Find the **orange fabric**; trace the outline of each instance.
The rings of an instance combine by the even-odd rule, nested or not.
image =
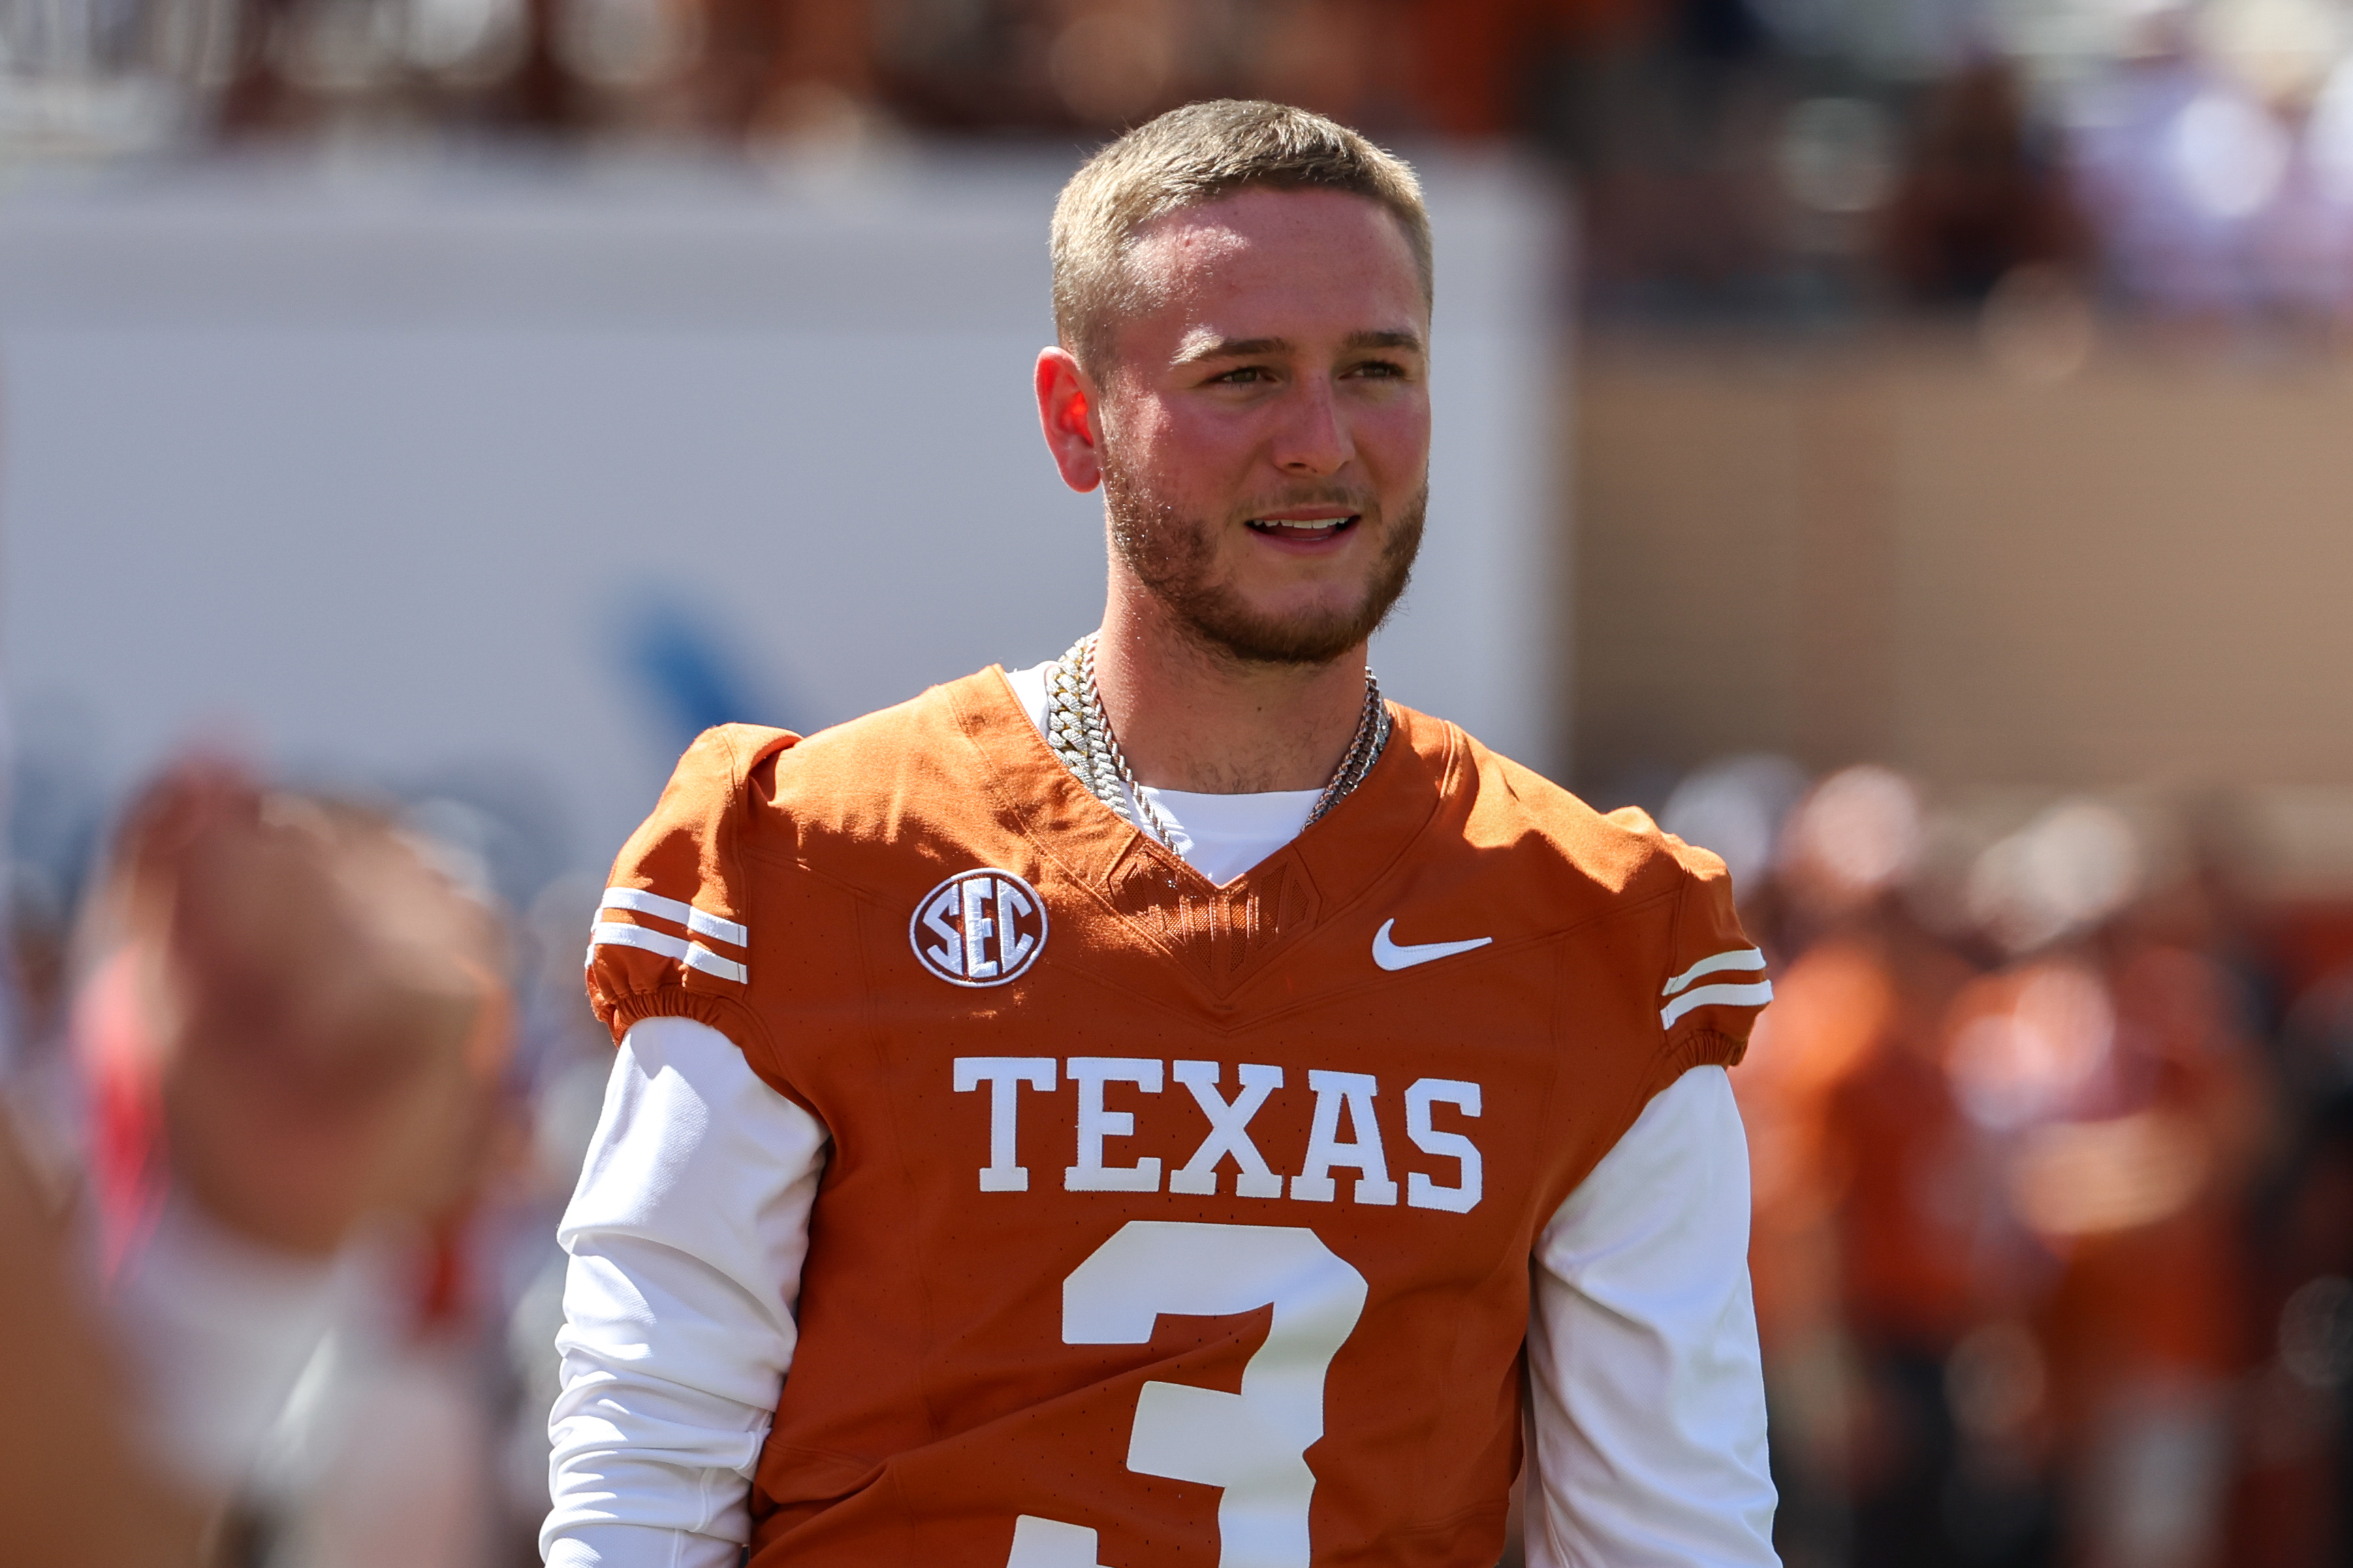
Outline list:
[[[1144,1453],[1154,1435],[1194,1431],[1163,1407],[1207,1390],[1262,1394],[1299,1365],[1249,1370],[1275,1334],[1299,1335],[1297,1280],[1354,1272],[1364,1289],[1352,1327],[1327,1289],[1309,1316],[1344,1331],[1308,1409],[1322,1436],[1304,1447],[1314,1562],[1492,1565],[1520,1442],[1520,1366],[1533,1237],[1652,1095],[1692,1065],[1736,1061],[1756,1011],[1734,990],[1712,990],[1667,1028],[1660,1009],[1670,981],[1706,957],[1746,948],[1720,861],[1662,834],[1637,812],[1605,817],[1444,723],[1402,710],[1379,764],[1326,818],[1233,884],[1216,888],[1107,811],[1050,752],[994,669],[807,740],[739,727],[706,733],[619,860],[612,883],[675,903],[608,904],[600,920],[649,929],[654,951],[607,940],[593,950],[591,998],[615,1033],[650,1015],[692,1016],[730,1034],[763,1079],[817,1114],[834,1137],[803,1277],[799,1347],[754,1483],[754,1563],[1005,1563],[1019,1516],[1098,1531],[1101,1561],[1138,1568],[1215,1561],[1226,1493]],[[1254,1307],[1212,1313],[1190,1303],[1191,1280],[1162,1281],[1129,1342],[1065,1342],[1105,1258],[1187,1238],[1210,1248],[1201,1271],[1242,1270],[1261,1246],[1310,1260]],[[1018,979],[977,987],[954,983],[917,955],[942,881],[984,867],[1036,890],[1050,924]],[[1236,1157],[1219,1161],[1214,1192],[1174,1190],[1211,1130],[1179,1073],[1216,1063],[1219,1098],[1239,1098],[1243,1068],[1282,1074],[1242,1131],[1282,1184],[1277,1195],[1242,1195]],[[1013,1147],[1027,1187],[986,1191],[997,1112],[989,1084],[955,1089],[958,1059],[1045,1061],[1053,1087],[1018,1086]],[[1377,931],[1409,948],[1488,938],[1486,944],[1386,971],[1374,963]],[[1082,1093],[1071,1081],[1095,1058],[1165,1077],[1160,1089],[1114,1079]],[[1329,1198],[1314,1197],[1312,1151],[1353,1140],[1366,1165],[1334,1162]],[[1136,1190],[1071,1190],[1104,1170],[1157,1163]],[[1092,1165],[1080,1109],[1092,1092],[1113,1119]],[[1677,994],[1760,980],[1736,970],[1706,975]],[[971,951],[1012,959],[997,934]]]

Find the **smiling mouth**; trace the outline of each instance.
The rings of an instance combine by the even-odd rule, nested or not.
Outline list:
[[[1299,542],[1318,542],[1337,537],[1356,525],[1362,514],[1352,514],[1345,517],[1313,519],[1250,519],[1246,525],[1264,536]]]

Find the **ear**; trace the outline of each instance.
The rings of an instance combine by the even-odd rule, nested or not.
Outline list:
[[[1065,483],[1081,493],[1093,490],[1101,483],[1100,432],[1092,384],[1070,352],[1056,345],[1041,350],[1036,365],[1035,386],[1042,433]]]

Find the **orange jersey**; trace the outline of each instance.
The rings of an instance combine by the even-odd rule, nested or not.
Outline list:
[[[725,1032],[765,1081],[819,1119],[832,1137],[801,1282],[798,1347],[753,1486],[754,1564],[1163,1565],[1493,1563],[1516,1462],[1533,1240],[1652,1096],[1693,1066],[1736,1061],[1765,987],[1718,862],[1626,812],[1606,817],[1445,723],[1400,709],[1380,762],[1325,817],[1235,882],[1215,887],[1098,802],[1050,752],[995,669],[808,739],[737,725],[703,735],[617,863],[591,952],[591,999],[617,1037],[640,1018],[683,1015]]]

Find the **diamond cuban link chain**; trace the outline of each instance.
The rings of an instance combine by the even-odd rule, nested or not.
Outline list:
[[[1081,637],[1048,671],[1049,703],[1047,737],[1050,747],[1088,789],[1121,817],[1173,850],[1173,829],[1137,784],[1103,707],[1093,663],[1097,633]],[[1361,782],[1384,750],[1392,724],[1370,668],[1366,671],[1366,698],[1357,730],[1335,773],[1316,799],[1303,826],[1314,825]]]

